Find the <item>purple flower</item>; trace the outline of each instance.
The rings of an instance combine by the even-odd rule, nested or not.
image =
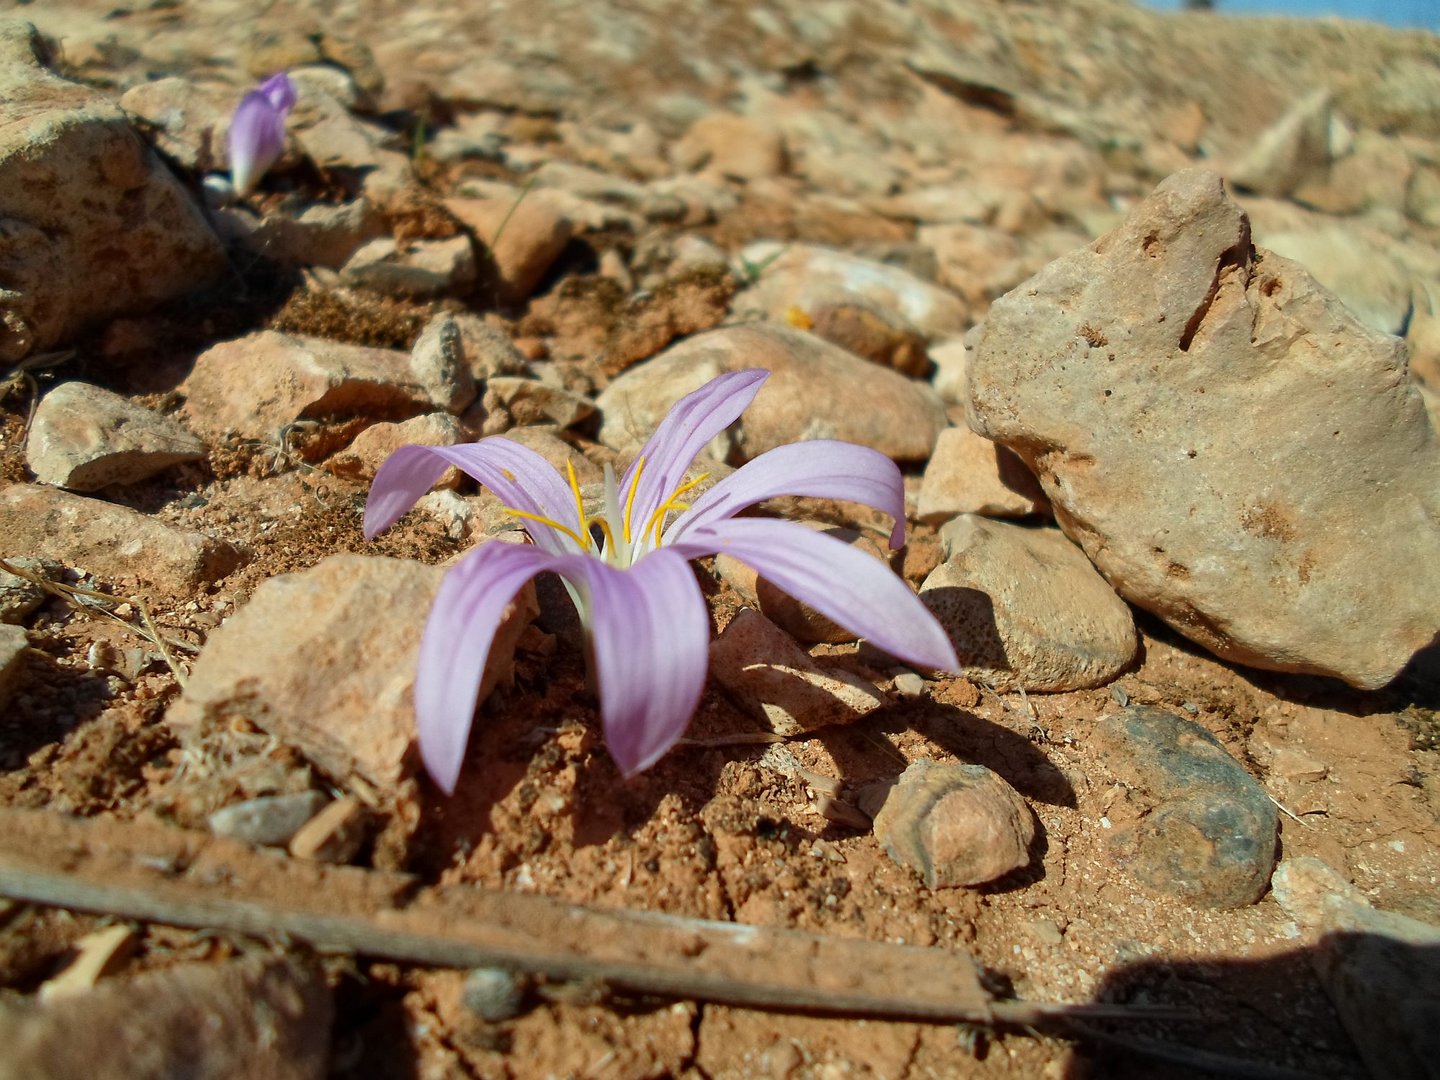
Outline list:
[[[267,171],[282,154],[285,146],[285,121],[296,100],[295,90],[287,75],[282,72],[267,79],[255,90],[247,93],[236,110],[229,129],[229,153],[234,191],[241,196],[249,194]]]
[[[607,466],[602,506],[585,508],[573,468],[563,478],[541,455],[502,436],[454,447],[405,446],[394,452],[376,474],[365,512],[364,533],[371,538],[399,519],[453,464],[496,493],[525,526],[534,545],[485,542],[452,568],[440,586],[422,641],[415,693],[420,750],[429,773],[447,793],[454,791],[488,654],[506,607],[527,581],[544,570],[557,573],[575,603],[590,642],[606,743],[624,775],[633,775],[655,763],[680,738],[702,694],[707,670],[711,617],[688,560],[720,552],[732,554],[787,592],[899,658],[926,668],[956,669],[959,661],[945,632],[902,579],[874,557],[796,522],[735,516],[769,497],[793,495],[854,501],[884,511],[894,519],[891,547],[904,543],[903,490],[899,470],[889,458],[871,449],[837,441],[812,441],[781,446],[757,457],[688,503],[681,500],[705,478],[685,481],[686,471],[702,448],[740,416],[769,374],[761,369],[724,374],[682,399],[667,415],[618,484]]]

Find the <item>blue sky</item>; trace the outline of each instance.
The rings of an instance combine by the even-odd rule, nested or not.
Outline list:
[[[1440,31],[1440,0],[1216,0],[1217,9],[1222,12],[1240,13],[1269,13],[1302,16],[1336,15],[1400,26],[1420,27]],[[1150,6],[1173,10],[1181,6],[1180,0],[1148,0]]]

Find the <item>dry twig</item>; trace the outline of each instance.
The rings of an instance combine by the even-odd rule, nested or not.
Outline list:
[[[165,637],[160,631],[144,601],[137,598],[116,595],[55,581],[0,557],[0,569],[35,585],[48,594],[60,598],[77,610],[101,614],[156,646],[161,656],[180,685],[185,686],[187,675],[170,650],[174,649],[196,655],[201,651],[199,647],[181,640]],[[111,609],[127,603],[138,612],[143,625],[138,627]]]
[[[993,1000],[983,987],[974,961],[964,953],[643,912],[593,909],[540,896],[458,887],[424,887],[405,875],[277,858],[232,841],[152,823],[73,819],[42,811],[0,809],[0,896],[166,924],[300,940],[316,948],[444,967],[498,966],[555,980],[588,982],[625,993],[696,999],[752,1008],[949,1023],[1040,1024],[1074,1017],[1161,1016],[1156,1010]]]

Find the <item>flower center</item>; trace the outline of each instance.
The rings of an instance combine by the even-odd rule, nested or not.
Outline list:
[[[513,516],[547,525],[571,539],[581,552],[604,560],[620,569],[632,565],[636,559],[660,546],[662,535],[672,513],[684,513],[691,505],[680,498],[708,478],[709,473],[704,473],[680,485],[651,513],[637,532],[635,528],[634,509],[639,485],[647,460],[642,456],[638,461],[622,504],[613,469],[609,464],[605,466],[602,504],[595,513],[587,513],[573,463],[567,459],[567,479],[574,498],[579,524],[578,531],[550,518],[511,507],[504,507],[505,512]]]

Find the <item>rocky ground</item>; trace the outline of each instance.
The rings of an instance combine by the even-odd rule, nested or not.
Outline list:
[[[1440,662],[1440,39],[1355,25],[1153,13],[1118,2],[490,4],[52,2],[0,21],[0,560],[0,751],[0,1076],[772,1077],[1435,1076],[1440,940]],[[747,366],[773,372],[752,408],[710,452],[712,476],[798,439],[839,438],[883,450],[906,471],[907,547],[891,556],[881,515],[825,500],[775,499],[759,512],[803,519],[891,562],[952,635],[960,672],[910,671],[723,556],[695,566],[716,627],[709,684],[685,742],[627,782],[601,742],[577,621],[557,583],[542,577],[510,615],[456,794],[447,798],[418,769],[411,700],[418,637],[445,565],[478,543],[519,539],[515,517],[458,472],[378,539],[360,533],[367,485],[391,449],[507,434],[597,489],[605,464],[626,464],[673,402],[718,373]],[[226,192],[226,125],[245,90],[283,69],[299,90],[284,156],[248,198]],[[1089,1005],[1080,1019],[1048,1019],[1015,1002]],[[785,984],[791,1007],[751,1009],[759,985]],[[926,1023],[919,999],[955,1005]]]

